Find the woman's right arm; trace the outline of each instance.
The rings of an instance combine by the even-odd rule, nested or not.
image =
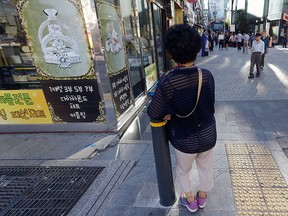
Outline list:
[[[159,120],[164,118],[166,115],[170,114],[168,110],[167,102],[165,99],[164,92],[160,83],[159,83],[157,87],[154,95],[152,101],[148,107],[147,112],[150,118]]]

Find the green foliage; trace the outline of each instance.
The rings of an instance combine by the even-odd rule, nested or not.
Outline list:
[[[235,23],[236,31],[244,32],[246,31],[247,33],[248,29],[247,28],[250,23],[250,21],[245,10],[239,10],[235,11]]]

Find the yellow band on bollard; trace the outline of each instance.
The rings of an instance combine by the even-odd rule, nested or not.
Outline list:
[[[166,125],[167,124],[167,120],[163,120],[165,121],[157,123],[151,122],[150,121],[150,125],[153,127],[161,127]]]

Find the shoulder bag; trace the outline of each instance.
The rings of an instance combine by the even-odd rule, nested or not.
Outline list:
[[[196,103],[192,111],[188,114],[184,116],[183,116],[176,114],[177,117],[182,118],[186,118],[193,114],[193,113],[195,110],[198,104],[198,103],[200,96],[202,85],[202,71],[199,67],[198,70],[198,80],[199,78],[198,87],[197,98]]]

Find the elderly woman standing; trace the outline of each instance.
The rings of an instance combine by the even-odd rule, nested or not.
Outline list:
[[[201,38],[197,31],[190,26],[185,24],[173,26],[169,28],[165,37],[165,46],[170,56],[177,64],[176,68],[168,72],[160,79],[152,101],[148,108],[148,115],[153,119],[162,119],[169,120],[169,139],[175,150],[176,160],[176,175],[182,190],[180,197],[180,202],[191,212],[196,212],[200,208],[204,208],[206,204],[207,194],[214,186],[212,165],[213,161],[213,148],[216,143],[216,125],[214,115],[214,104],[215,100],[214,85],[214,80],[210,71],[196,67],[194,63],[197,55],[201,48]],[[195,159],[199,176],[199,182],[198,191],[195,195],[192,190],[192,183],[190,179],[190,173]]]

